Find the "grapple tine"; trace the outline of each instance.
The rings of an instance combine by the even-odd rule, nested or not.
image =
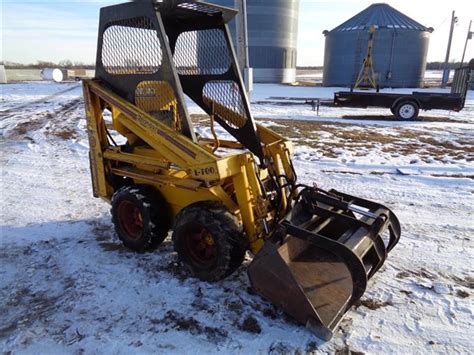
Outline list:
[[[390,210],[379,204],[334,191],[324,192],[310,190],[303,196],[300,207],[297,204],[281,224],[278,233],[264,245],[262,249],[255,257],[248,269],[249,278],[255,291],[271,302],[277,305],[299,322],[304,324],[322,339],[329,340],[345,313],[360,299],[365,291],[368,281],[384,263],[388,253],[398,241],[400,234],[400,226],[398,220]],[[363,210],[360,219],[350,210],[351,204]],[[389,231],[389,239],[385,244],[382,236],[385,231]]]

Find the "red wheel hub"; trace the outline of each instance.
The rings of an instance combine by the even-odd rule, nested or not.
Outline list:
[[[186,246],[188,250],[190,256],[193,262],[198,265],[202,267],[207,267],[211,266],[214,262],[217,254],[217,250],[216,246],[215,241],[212,235],[205,227],[200,224],[195,224],[191,225],[186,236]]]
[[[136,205],[136,204],[130,201],[124,201],[119,204],[118,210],[118,215],[119,223],[122,229],[127,235],[130,239],[134,240],[138,240],[142,236],[144,224],[142,215],[140,209]]]

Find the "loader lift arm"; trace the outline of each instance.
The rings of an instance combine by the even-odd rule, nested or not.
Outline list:
[[[95,79],[83,81],[90,151],[91,176],[94,195],[111,203],[113,221],[119,238],[130,248],[140,250],[160,243],[172,225],[172,239],[179,258],[195,277],[209,281],[219,280],[233,272],[242,262],[247,248],[255,256],[247,272],[253,288],[261,295],[307,326],[324,339],[329,339],[342,317],[363,294],[368,281],[381,266],[400,236],[400,225],[393,212],[380,204],[332,190],[328,191],[298,183],[296,172],[291,159],[292,147],[290,142],[271,130],[255,123],[241,78],[227,24],[235,14],[235,10],[197,1],[171,1],[161,2],[133,2],[101,8]],[[185,94],[209,115],[214,139],[202,139],[196,133],[188,111]],[[212,125],[215,120],[236,140],[219,139]]]

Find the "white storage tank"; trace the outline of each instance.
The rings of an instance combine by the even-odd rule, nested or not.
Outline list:
[[[4,84],[8,82],[7,81],[6,73],[4,65],[0,65],[0,84]]]
[[[64,77],[62,72],[60,69],[56,68],[45,68],[41,70],[41,76],[43,80],[52,80],[59,83],[60,82],[62,81]]]

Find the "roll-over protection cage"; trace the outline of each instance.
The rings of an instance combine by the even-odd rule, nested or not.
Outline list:
[[[262,161],[263,151],[250,110],[249,104],[239,72],[227,23],[236,15],[236,10],[202,2],[173,0],[158,3],[150,2],[132,2],[102,8],[100,14],[98,45],[96,64],[96,78],[120,96],[139,107],[148,111],[159,111],[153,114],[163,120],[171,119],[175,121],[175,127],[190,139],[197,141],[187,108],[183,92],[208,114],[213,116],[217,122]]]

